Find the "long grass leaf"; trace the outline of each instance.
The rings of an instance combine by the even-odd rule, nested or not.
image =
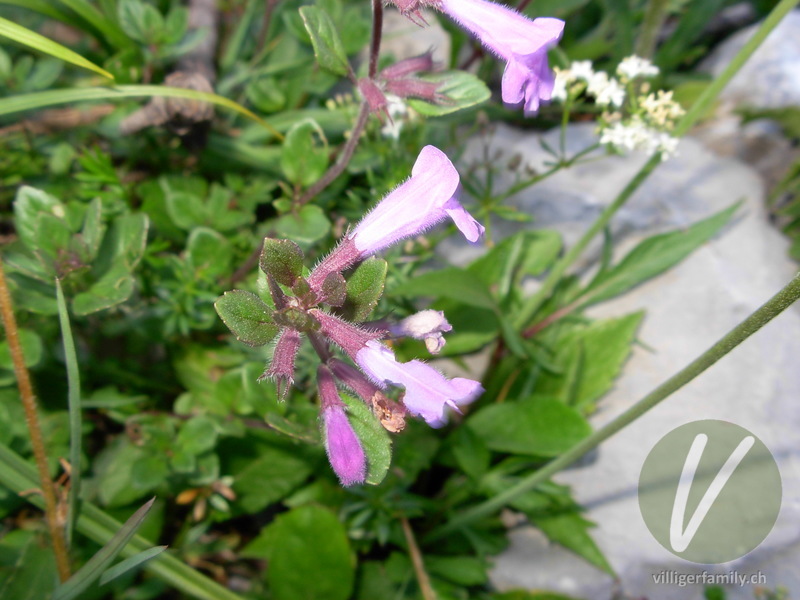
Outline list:
[[[165,552],[144,564],[146,570],[177,590],[200,600],[243,600],[241,596],[222,586],[168,553]],[[35,467],[6,446],[0,444],[0,484],[16,493],[37,488],[39,482]],[[84,502],[75,530],[103,546],[123,527],[120,522],[89,502]],[[130,557],[154,546],[153,542],[135,534],[122,550],[121,556]],[[43,507],[43,500],[38,494],[25,495],[25,500],[39,507]]]
[[[62,4],[76,13],[87,22],[99,31],[110,44],[118,48],[123,48],[132,45],[133,43],[115,21],[108,18],[96,7],[86,0],[57,0]]]
[[[48,17],[76,27],[80,26],[80,21],[69,14],[46,0],[0,0],[0,5],[7,5],[16,6],[28,9]]]
[[[148,560],[156,556],[168,548],[165,546],[155,546],[128,558],[122,561],[104,572],[100,578],[100,584],[104,585],[142,564]]]
[[[132,538],[154,503],[154,497],[134,513],[109,541],[93,556],[86,562],[82,568],[56,589],[53,595],[53,600],[73,600],[77,598],[93,583],[98,580],[103,573]]]
[[[57,304],[67,373],[68,391],[68,404],[70,439],[70,483],[68,503],[68,513],[65,531],[66,543],[69,548],[71,543],[74,526],[79,512],[79,503],[81,480],[80,460],[81,456],[82,440],[81,390],[77,357],[66,304],[60,280],[56,279]]]
[[[0,36],[4,36],[19,43],[72,64],[94,71],[113,80],[113,75],[75,52],[31,30],[0,17]]]
[[[220,95],[183,88],[154,85],[119,85],[121,86],[61,89],[11,96],[0,99],[0,115],[83,101],[102,100],[117,100],[135,97],[148,97],[157,96],[182,98],[208,102],[237,112],[258,123],[279,139],[283,139],[283,135],[262,119],[240,104]]]

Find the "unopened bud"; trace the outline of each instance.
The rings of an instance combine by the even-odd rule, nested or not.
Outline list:
[[[386,82],[386,87],[387,91],[402,98],[413,97],[423,99],[432,102],[445,103],[449,100],[446,95],[438,93],[439,83],[429,82],[416,79],[394,79]]]
[[[362,96],[367,103],[371,112],[378,114],[386,114],[386,110],[388,102],[384,94],[374,81],[368,78],[363,78],[358,80],[358,87]]]
[[[275,381],[279,399],[284,400],[289,389],[294,381],[295,358],[301,342],[300,334],[295,330],[287,328],[283,330],[275,347],[271,364],[269,368],[259,379],[271,378]]]
[[[380,78],[386,80],[401,78],[420,72],[427,72],[432,70],[434,65],[432,54],[429,52],[422,55],[402,60],[384,69],[380,73]]]
[[[366,457],[361,443],[347,417],[344,404],[339,396],[333,375],[327,367],[321,365],[318,369],[318,387],[322,406],[321,418],[324,441],[330,464],[344,487],[364,482],[366,475]]]

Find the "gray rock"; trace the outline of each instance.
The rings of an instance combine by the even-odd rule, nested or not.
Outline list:
[[[723,92],[721,96],[721,101],[739,105],[745,105],[764,108],[776,108],[800,105],[800,11],[796,10],[789,13],[773,31],[745,65],[737,74]],[[702,63],[700,68],[716,77],[724,70],[738,51],[754,34],[760,24],[756,24],[737,33],[724,42]]]
[[[651,575],[670,568],[682,573],[739,571],[746,574],[762,571],[769,587],[785,585],[793,597],[800,595],[800,461],[797,444],[800,421],[800,371],[797,367],[800,350],[800,311],[794,306],[707,372],[601,446],[595,461],[560,473],[555,480],[572,486],[576,497],[598,526],[593,535],[620,577],[617,582],[561,548],[551,545],[538,531],[526,526],[511,531],[511,547],[497,558],[491,579],[498,588],[550,589],[592,600],[615,598],[701,599],[702,588],[655,585]],[[678,157],[660,165],[613,221],[617,258],[643,238],[659,231],[688,225],[740,200],[739,218],[720,235],[670,271],[623,296],[592,309],[592,317],[612,317],[643,309],[647,314],[638,336],[647,348],[636,346],[612,392],[603,399],[591,421],[596,428],[610,421],[696,357],[788,282],[798,269],[786,256],[787,241],[769,223],[763,207],[764,185],[755,171],[736,159],[718,157],[690,137],[681,142]],[[710,568],[682,561],[663,549],[648,532],[638,510],[637,480],[648,451],[665,434],[679,425],[706,417],[731,421],[756,433],[778,459],[784,486],[784,501],[777,526],[761,546],[737,562]],[[643,156],[605,157],[599,152],[590,162],[564,170],[511,199],[511,203],[535,216],[534,226],[559,229],[570,245],[627,183],[645,161]],[[499,126],[491,139],[473,140],[465,150],[462,169],[502,151],[497,164],[504,165],[517,153],[540,171],[548,157],[536,135]],[[566,141],[570,152],[594,142],[592,126],[570,126]],[[531,224],[493,222],[493,232],[500,237]],[[753,586],[728,589],[728,599],[753,598]],[[496,175],[498,192],[514,181],[514,174],[506,168]],[[442,248],[451,262],[469,262],[454,244]],[[549,145],[558,148],[558,131],[543,135]],[[592,269],[592,254],[580,267]]]

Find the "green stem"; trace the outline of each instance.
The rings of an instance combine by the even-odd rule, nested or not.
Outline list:
[[[66,367],[68,387],[68,405],[70,440],[70,482],[67,520],[65,527],[65,535],[67,547],[71,545],[74,526],[79,512],[79,502],[81,479],[80,461],[82,441],[81,396],[80,380],[77,357],[66,304],[60,280],[56,278],[57,301]]]
[[[424,541],[428,542],[439,539],[465,525],[490,514],[521,495],[535,488],[644,414],[709,368],[800,298],[800,272],[787,285],[704,353],[622,414],[545,466],[524,478],[507,490],[460,514],[438,529],[434,530]]]
[[[515,317],[514,325],[518,329],[523,329],[532,318],[560,281],[567,270],[577,259],[597,234],[605,228],[616,212],[620,209],[660,163],[660,156],[657,152],[646,163],[616,198],[603,212],[576,244],[553,267],[536,293],[527,299]],[[797,5],[800,0],[781,0],[763,22],[757,31],[739,51],[725,69],[705,90],[676,126],[673,133],[677,137],[683,136],[710,108],[722,90],[736,74],[769,34],[789,11]]]
[[[646,58],[650,58],[654,52],[658,33],[666,17],[669,4],[669,0],[650,0],[647,5],[641,31],[636,43],[635,53],[639,56]]]

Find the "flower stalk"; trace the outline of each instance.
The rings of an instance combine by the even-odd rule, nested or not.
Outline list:
[[[37,409],[36,400],[29,372],[26,367],[10,293],[6,280],[2,261],[0,261],[0,310],[23,406],[34,456],[39,476],[42,495],[44,500],[45,516],[52,542],[59,578],[62,582],[67,580],[70,576],[69,560],[63,532],[63,525],[59,520],[54,483],[50,477],[45,447]]]

